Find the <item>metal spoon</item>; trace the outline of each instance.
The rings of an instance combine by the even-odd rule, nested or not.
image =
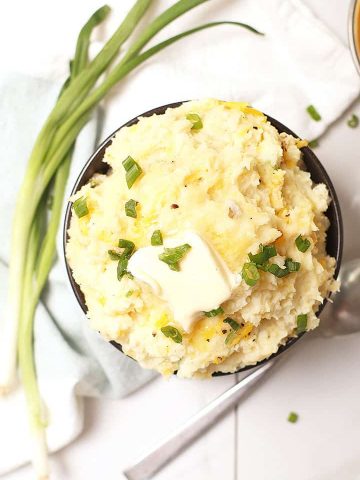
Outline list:
[[[213,425],[215,421],[239,402],[240,398],[266,374],[270,371],[279,360],[274,359],[257,368],[202,409],[145,455],[136,463],[124,471],[125,477],[129,480],[146,480],[168,463],[181,451],[188,446],[205,431]],[[360,258],[344,264],[340,272],[341,292],[336,295],[333,303],[328,303],[326,316],[322,318],[322,333],[327,336],[344,335],[355,332],[360,330]]]

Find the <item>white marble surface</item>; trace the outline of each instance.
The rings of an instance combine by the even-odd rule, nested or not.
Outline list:
[[[360,424],[360,384],[359,380],[360,360],[360,334],[334,339],[323,339],[319,333],[314,333],[294,347],[288,357],[256,391],[191,447],[154,478],[158,480],[244,480],[360,480],[360,445],[358,439]],[[234,375],[205,381],[188,381],[172,378],[168,381],[158,379],[131,396],[118,401],[86,400],[86,429],[77,441],[52,456],[53,478],[72,480],[122,479],[121,470],[142,451],[235,382]],[[54,52],[62,52],[61,40],[64,30],[71,35],[78,29],[79,20],[65,13],[71,2],[45,2],[40,0],[22,1],[2,5],[3,18],[15,17],[20,3],[23,13],[15,30],[10,21],[2,22],[0,37],[3,61],[8,65],[30,66],[30,58],[35,55],[40,65],[50,61],[42,51],[41,42],[53,42]],[[360,114],[360,102],[356,102],[343,117],[321,139],[317,153],[333,180],[342,204],[345,227],[345,259],[359,256],[360,219],[359,170],[360,129],[352,130],[346,126],[346,117],[353,112]],[[347,43],[347,19],[349,0],[306,0],[312,9],[336,32],[343,41]],[[32,478],[31,469],[25,467],[7,476],[6,480],[24,480]],[[300,414],[299,423],[292,425],[285,420],[292,409]],[[88,0],[78,9],[88,13],[98,2]],[[19,42],[19,33],[29,41]],[[41,29],[41,36],[31,33]]]

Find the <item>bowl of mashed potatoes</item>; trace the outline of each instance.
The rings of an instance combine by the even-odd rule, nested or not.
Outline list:
[[[342,246],[342,228],[339,204],[329,177],[307,143],[278,122],[244,103],[206,99],[163,106],[135,118],[120,128],[104,142],[85,165],[73,189],[66,214],[64,229],[64,245],[67,269],[74,292],[89,321],[89,325],[145,368],[155,369],[165,376],[173,374],[187,378],[233,373],[248,368],[277,355],[319,324],[319,314],[330,295],[338,290],[337,274],[340,266]]]

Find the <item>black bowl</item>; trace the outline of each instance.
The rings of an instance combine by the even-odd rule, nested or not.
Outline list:
[[[343,229],[340,205],[333,185],[326,171],[316,156],[309,147],[302,148],[304,164],[309,172],[314,183],[324,183],[327,187],[331,198],[331,202],[326,214],[330,222],[330,226],[327,232],[327,238],[326,245],[327,253],[336,259],[336,264],[335,277],[337,277],[339,270],[342,256],[343,242]],[[138,122],[140,117],[146,117],[156,114],[163,114],[169,108],[176,108],[185,102],[177,102],[155,108],[136,117],[126,123],[120,127],[107,138],[104,141],[92,155],[83,168],[78,177],[72,190],[71,195],[75,194],[79,189],[89,181],[94,174],[99,173],[105,174],[111,167],[102,161],[104,156],[105,151],[110,144],[114,136],[121,128],[133,125]],[[67,273],[73,291],[84,313],[87,313],[87,309],[84,296],[79,286],[74,279],[69,265],[66,259],[65,251],[72,212],[71,207],[72,203],[69,202],[66,209],[63,232],[63,244]],[[302,334],[297,337],[291,338],[283,345],[279,347],[278,351],[266,359],[256,364],[257,366],[277,356],[287,349],[300,339],[305,334]],[[292,131],[273,118],[267,116],[268,120],[279,132],[283,132],[298,137]],[[326,298],[316,314],[319,315],[327,302]],[[115,342],[111,342],[116,348],[122,351],[121,345]],[[255,367],[251,365],[238,370],[239,372]],[[227,373],[218,372],[213,374],[214,376],[223,375],[227,375]]]

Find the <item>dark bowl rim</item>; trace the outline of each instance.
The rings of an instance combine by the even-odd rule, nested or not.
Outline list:
[[[325,183],[328,189],[334,211],[336,236],[336,251],[335,255],[336,263],[334,278],[338,277],[340,267],[342,259],[343,247],[343,225],[340,204],[333,184],[327,172],[313,151],[308,147],[300,148],[303,153],[303,161],[308,169],[307,160],[314,165],[320,173],[321,179],[321,183]],[[98,155],[103,154],[117,132],[122,128],[131,126],[138,122],[141,117],[145,117],[162,114],[169,108],[175,108],[190,100],[174,102],[151,109],[133,118],[118,128],[113,132],[101,143],[82,168],[71,191],[70,196],[74,195],[83,184],[83,179],[92,163],[97,160]],[[76,283],[72,275],[71,269],[66,258],[66,246],[68,238],[68,230],[71,218],[71,210],[72,202],[68,200],[63,223],[63,252],[68,278],[74,294],[81,308],[86,316],[87,310],[80,288]],[[304,336],[308,332],[304,332],[296,337],[289,338],[285,344],[279,346],[278,350],[268,357],[252,365],[248,365],[233,372],[216,372],[211,375],[214,377],[240,373],[261,365],[278,356],[293,345]],[[296,138],[300,138],[295,133],[275,119],[264,113],[264,114],[273,126],[280,132],[284,132]],[[320,315],[329,299],[326,297],[316,313],[316,317]],[[114,341],[110,341],[112,345],[123,353],[121,345]]]

